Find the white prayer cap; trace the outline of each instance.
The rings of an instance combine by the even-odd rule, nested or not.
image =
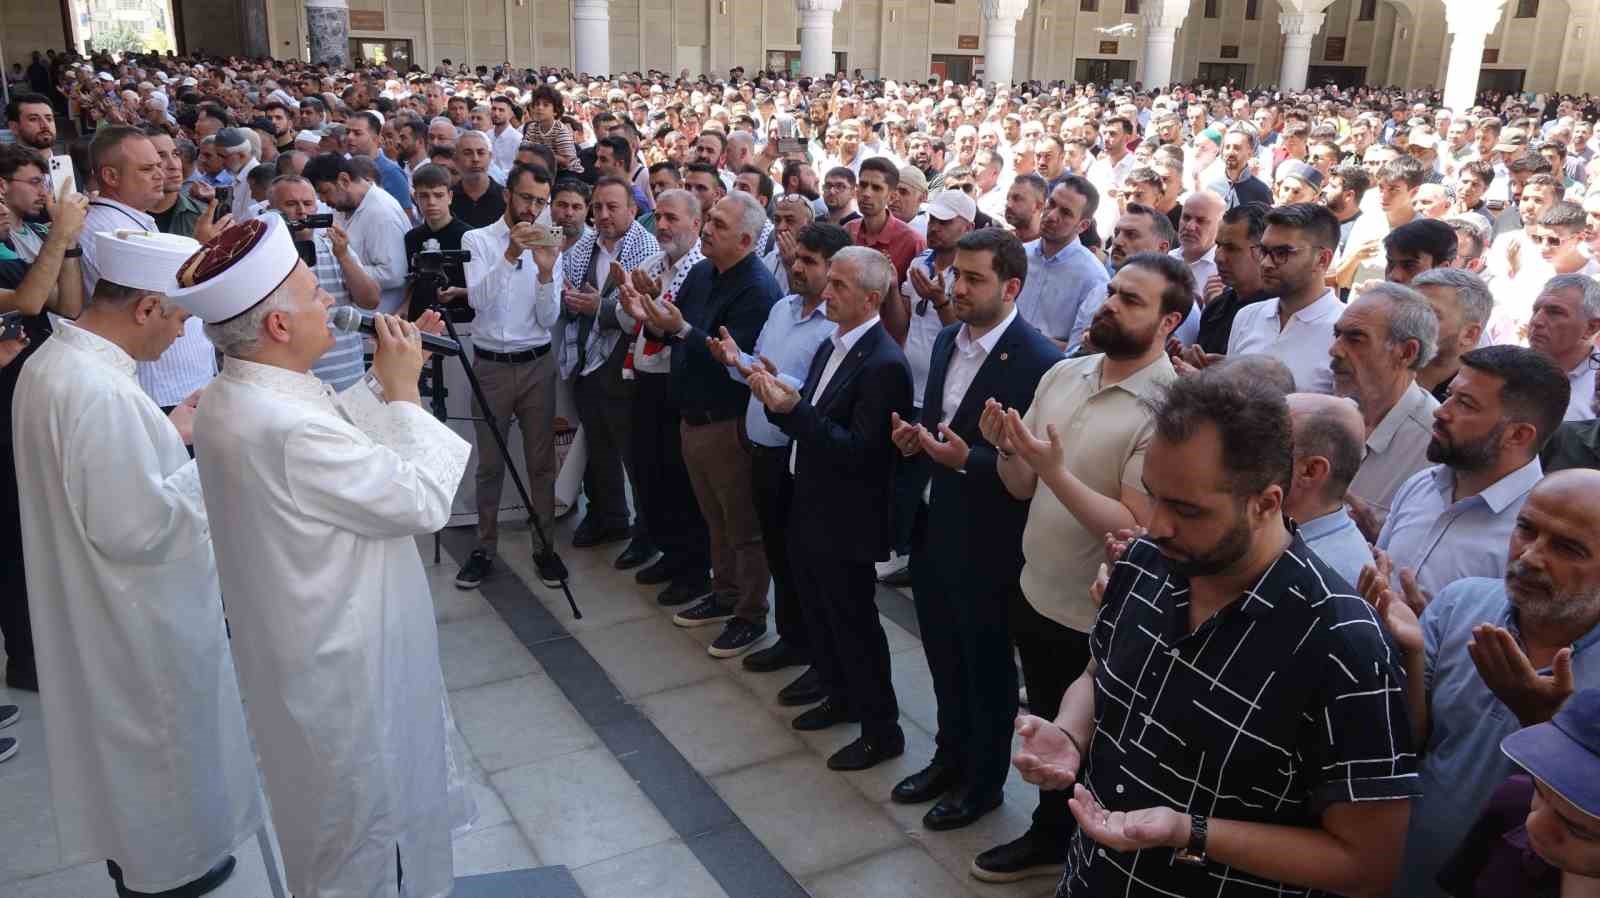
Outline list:
[[[295,137],[295,143],[308,143],[319,146],[323,136],[321,132],[314,130],[300,130]]]
[[[167,295],[205,323],[223,322],[240,315],[267,297],[286,280],[301,259],[280,216],[264,216],[231,226],[195,252],[177,270]]]
[[[164,233],[128,230],[95,233],[97,263],[101,279],[126,287],[169,295],[175,287],[177,270],[201,247],[197,241],[189,237]]]

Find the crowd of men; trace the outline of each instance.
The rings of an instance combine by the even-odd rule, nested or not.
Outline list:
[[[486,412],[519,430],[531,514],[548,534],[557,516],[557,397],[567,394],[585,439],[579,549],[609,546],[681,627],[719,627],[707,651],[758,672],[799,671],[777,695],[800,731],[860,727],[827,766],[860,771],[905,753],[877,583],[910,588],[939,711],[935,751],[889,797],[926,806],[927,830],[964,828],[999,806],[1012,768],[1040,789],[1030,827],[973,858],[970,875],[987,883],[1056,876],[1059,895],[1600,895],[1600,420],[1596,416],[1600,290],[1600,107],[1589,97],[1484,96],[1473,110],[1442,109],[1435,94],[1325,87],[1290,95],[1228,87],[920,82],[642,73],[606,79],[498,66],[342,70],[271,60],[37,56],[5,112],[13,143],[0,147],[0,308],[18,311],[26,336],[1,344],[9,479],[0,610],[10,688],[39,689],[63,736],[148,753],[94,728],[97,690],[138,684],[99,650],[129,631],[138,650],[164,646],[162,581],[118,579],[117,566],[173,564],[210,538],[217,566],[184,600],[225,590],[240,683],[254,727],[309,734],[262,752],[262,771],[297,894],[436,876],[453,790],[309,808],[284,799],[302,767],[334,795],[351,770],[316,754],[343,702],[408,698],[296,678],[295,655],[269,638],[308,634],[263,587],[303,546],[255,552],[250,531],[212,520],[213,536],[140,514],[138,498],[38,462],[110,427],[156,444],[169,501],[197,504],[290,527],[290,508],[374,541],[434,527],[466,460],[444,437],[406,442],[343,491],[308,487],[263,445],[324,473],[356,471],[350,458],[258,402],[248,386],[415,403],[419,361],[392,346],[437,323],[412,277],[421,252],[467,249],[437,299],[469,338]],[[173,295],[125,270],[126,232],[192,237],[195,250],[284,237],[299,259],[277,293],[232,308],[177,273]],[[84,329],[123,336],[131,408],[63,430],[22,400],[75,371],[40,347],[85,345]],[[309,564],[305,619],[388,646],[434,646],[427,622],[355,620],[417,586],[364,583],[337,609],[341,571]],[[476,543],[454,581],[467,590],[502,572],[496,549],[506,458],[483,450],[475,463]],[[163,849],[102,823],[99,839],[123,895],[195,885],[148,858]],[[425,707],[393,736],[428,763],[443,758],[429,728],[451,720],[435,670],[374,677]],[[380,311],[378,354],[318,323],[327,304]],[[146,674],[180,684],[234,674],[225,643],[206,643],[202,665]],[[79,774],[57,803],[83,811],[101,768],[88,752],[51,763]],[[315,830],[348,812],[383,841],[315,845]],[[405,549],[377,541],[368,559],[396,584],[421,571]],[[79,193],[57,191],[47,157],[71,155]],[[423,514],[378,497],[388,481],[428,497]],[[198,850],[187,871],[214,886],[227,862]],[[187,784],[237,790],[246,773],[210,770]],[[191,441],[210,410],[250,422]],[[534,558],[547,587],[567,576],[551,545]],[[260,817],[252,795],[233,804],[238,821]],[[266,365],[316,378],[288,385]]]

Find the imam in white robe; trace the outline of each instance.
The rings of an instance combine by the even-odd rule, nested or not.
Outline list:
[[[444,526],[470,453],[469,444],[413,402],[380,403],[363,380],[337,396],[312,375],[231,358],[202,396],[195,426],[195,446],[212,522],[216,557],[233,630],[233,646],[290,888],[297,898],[367,898],[396,895],[396,853],[398,848],[409,898],[444,896],[453,888],[451,830],[471,808],[453,773],[447,736],[449,722],[430,590],[414,538]]]
[[[258,779],[226,633],[200,480],[175,427],[139,386],[133,357],[99,336],[62,320],[20,373],[12,411],[29,600],[43,707],[52,792],[65,856],[115,859],[123,869],[125,886],[140,892],[165,891],[203,876],[262,826]]]

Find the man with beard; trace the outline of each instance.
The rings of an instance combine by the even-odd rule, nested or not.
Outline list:
[[[1492,310],[1493,299],[1488,287],[1476,273],[1460,268],[1444,268],[1422,272],[1410,285],[1422,294],[1432,307],[1439,322],[1439,338],[1434,358],[1417,372],[1417,382],[1430,391],[1441,404],[1448,398],[1450,385],[1460,366],[1460,355],[1478,347],[1483,328]]]
[[[1336,293],[1326,285],[1326,275],[1338,237],[1338,223],[1330,211],[1313,203],[1272,208],[1267,214],[1259,254],[1264,289],[1277,297],[1245,307],[1237,313],[1230,331],[1227,355],[1261,352],[1276,357],[1290,368],[1300,392],[1332,392],[1332,377],[1327,352],[1333,336],[1333,326],[1343,308]]]
[[[1335,216],[1339,224],[1340,234],[1336,252],[1342,254],[1356,222],[1363,215],[1362,200],[1371,185],[1371,177],[1360,165],[1341,165],[1331,171],[1318,200]]]
[[[398,312],[405,304],[408,261],[405,251],[405,235],[411,228],[411,222],[400,204],[377,183],[378,173],[372,160],[362,156],[347,158],[334,154],[323,154],[307,163],[302,176],[314,186],[321,201],[343,215],[350,248],[366,271],[378,284],[381,293],[378,311],[388,313]],[[412,203],[408,185],[406,204]]]
[[[1413,475],[1394,493],[1390,514],[1375,545],[1393,559],[1388,579],[1396,586],[1410,581],[1424,594],[1434,594],[1463,577],[1495,576],[1499,549],[1515,527],[1520,508],[1542,472],[1537,453],[1561,422],[1570,392],[1566,376],[1554,362],[1534,350],[1497,344],[1468,352],[1461,357],[1462,367],[1452,383],[1450,396],[1436,411],[1426,458],[1436,464]]]
[[[1226,352],[1234,321],[1240,309],[1269,298],[1271,294],[1265,289],[1258,253],[1265,227],[1266,207],[1253,203],[1234,207],[1223,214],[1215,242],[1216,275],[1200,286],[1207,299],[1200,317],[1196,345],[1190,348],[1189,355],[1196,367],[1203,367],[1193,360],[1199,355],[1222,354]]]
[[[1069,689],[1058,714],[1020,717],[1015,727],[1023,740],[1013,762],[1027,781],[1072,792],[1069,806],[1077,822],[1059,895],[1075,898],[1116,894],[1250,896],[1271,893],[1383,894],[1398,871],[1411,799],[1418,793],[1398,657],[1368,607],[1311,549],[1283,515],[1293,467],[1292,424],[1286,398],[1265,384],[1210,370],[1178,379],[1154,404],[1140,484],[1148,493],[1147,536],[1131,543],[1108,576],[1093,633],[1091,666]]]
[[[1039,239],[1042,216],[1050,189],[1042,177],[1029,173],[1017,175],[1008,190],[1004,213],[1005,224],[1024,245]]]
[[[1051,187],[1041,221],[1039,239],[1025,245],[1029,261],[1029,272],[1017,301],[1018,313],[1068,353],[1076,348],[1102,300],[1108,276],[1102,263],[1084,246],[1080,236],[1091,227],[1099,200],[1098,192],[1085,178],[1070,174]]]
[[[1250,159],[1255,155],[1257,147],[1257,136],[1253,130],[1241,125],[1230,128],[1224,136],[1222,142],[1222,177],[1203,185],[1224,199],[1227,209],[1246,203],[1256,202],[1271,206],[1272,202],[1271,190],[1265,183],[1250,172],[1248,165]]]
[[[1499,749],[1501,740],[1515,730],[1550,720],[1575,689],[1600,687],[1600,666],[1592,663],[1596,644],[1600,644],[1600,473],[1585,469],[1554,473],[1537,484],[1515,515],[1516,526],[1506,535],[1510,553],[1504,560],[1485,543],[1483,552],[1494,560],[1486,576],[1453,580],[1435,596],[1418,618],[1414,606],[1424,598],[1411,582],[1396,590],[1386,577],[1382,562],[1362,574],[1362,588],[1389,627],[1404,661],[1411,730],[1420,753],[1421,798],[1414,802],[1402,873],[1393,893],[1411,898],[1437,898],[1444,895],[1434,878],[1466,835],[1495,788],[1516,768]]]
[[[789,291],[789,269],[794,260],[799,230],[811,224],[815,216],[814,206],[803,195],[787,194],[778,199],[773,220],[770,251],[764,254],[762,261],[773,274],[781,290]]]
[[[1169,256],[1145,252],[1129,258],[1111,281],[1089,328],[1089,337],[1102,354],[1070,358],[1053,366],[1041,379],[1025,415],[990,398],[979,421],[983,438],[998,449],[997,474],[1011,496],[1030,503],[1021,542],[1023,558],[1019,592],[1011,600],[1010,631],[1019,652],[1031,713],[1054,719],[1070,684],[1079,678],[1090,659],[1089,635],[1096,612],[1084,591],[1102,558],[1103,534],[1148,523],[1152,505],[1141,482],[1150,430],[1150,411],[1145,403],[1177,377],[1165,350],[1167,339],[1193,308],[1193,282],[1187,266]],[[1042,790],[1028,830],[1018,838],[977,855],[971,875],[987,882],[1008,882],[1039,875],[1056,875],[1067,856],[1073,823],[1065,791]]]
[[[1004,231],[989,229],[963,236],[953,247],[951,300],[961,325],[943,330],[930,348],[931,368],[925,379],[920,420],[895,421],[892,437],[905,457],[916,460],[931,480],[927,503],[918,509],[912,574],[922,644],[933,677],[939,722],[934,755],[927,767],[896,784],[890,799],[907,804],[938,800],[922,819],[931,831],[968,826],[999,804],[1007,773],[1017,681],[1008,625],[1009,608],[1018,598],[1022,534],[1029,504],[1010,495],[997,474],[998,452],[979,430],[980,415],[989,398],[1026,412],[1040,379],[1061,357],[1061,351],[1016,315],[1014,302],[1027,268],[1022,244]]]
[[[52,153],[56,138],[55,114],[49,99],[43,95],[28,93],[18,93],[12,95],[6,109],[7,126],[16,138],[16,142],[36,151],[48,155]]]
[[[861,217],[844,225],[857,245],[876,250],[888,257],[895,267],[897,285],[903,281],[914,258],[926,249],[926,240],[908,225],[891,214],[889,205],[899,181],[899,169],[889,160],[882,157],[873,157],[860,163],[856,189],[857,204]]]
[[[1184,202],[1178,230],[1178,246],[1169,253],[1190,268],[1196,286],[1195,295],[1196,305],[1203,308],[1205,301],[1203,287],[1216,275],[1215,250],[1216,237],[1225,208],[1222,198],[1208,189],[1189,194]],[[1185,345],[1193,344],[1198,334],[1199,316],[1198,309],[1175,331],[1174,338]]]
[[[1119,269],[1134,255],[1145,252],[1169,253],[1179,238],[1167,216],[1154,208],[1137,203],[1129,203],[1114,229],[1110,246],[1109,256],[1113,269]]]

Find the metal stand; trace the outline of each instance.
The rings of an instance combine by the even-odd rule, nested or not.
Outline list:
[[[268,828],[270,824],[264,823],[257,833],[257,840],[261,852],[270,890],[274,898],[287,898],[278,866],[272,848]]]
[[[505,435],[489,408],[473,365],[463,350],[460,360],[483,421],[489,426],[495,445],[522,501],[529,512],[528,519],[532,531],[536,537],[535,561],[541,553],[552,559],[558,572],[561,589],[576,619],[583,617],[570,588],[568,570],[538,521],[527,489],[509,453]],[[435,355],[431,363],[430,407],[436,418],[443,422],[450,420],[446,407],[446,394],[443,356]],[[435,304],[430,307],[438,312],[450,337],[458,343],[462,342],[449,311],[441,305]],[[437,531],[434,536],[435,564],[440,560],[440,538]],[[480,452],[486,451],[486,447],[478,446]],[[464,420],[480,420],[474,416]]]

